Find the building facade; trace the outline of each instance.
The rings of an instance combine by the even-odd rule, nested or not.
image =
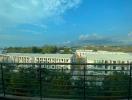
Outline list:
[[[115,70],[115,71],[119,70],[123,70],[127,73],[127,71],[125,71],[126,70],[129,70],[130,68],[130,66],[126,65],[116,65],[119,64],[125,64],[129,63],[128,64],[132,63],[132,53],[115,52],[104,51],[100,51],[86,50],[85,50],[78,50],[77,49],[76,54],[79,58],[84,58],[86,63],[97,64],[97,65],[87,65],[87,69],[90,70],[92,70],[87,72],[89,73],[87,74],[93,75],[91,74],[96,75],[100,75],[98,74],[103,75],[101,74],[106,75],[108,75],[112,73],[111,71],[106,71],[109,70]],[[99,64],[113,64],[111,65],[98,65]],[[93,70],[105,70],[103,71],[92,71]]]
[[[55,63],[72,63],[75,62],[75,58],[73,54],[40,54],[24,53],[9,53],[5,54],[1,54],[0,56],[0,60],[1,62],[14,63],[46,63],[47,65],[41,66],[44,67],[51,69],[62,69],[60,68],[66,69],[70,69],[71,67],[71,65],[70,64],[68,65],[55,65]],[[49,63],[50,63],[49,66],[48,63]]]

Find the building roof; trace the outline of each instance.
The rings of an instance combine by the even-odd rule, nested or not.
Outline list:
[[[49,58],[47,57],[52,58],[70,58],[74,55],[72,54],[47,54],[33,53],[8,53],[5,55],[14,56],[18,56],[31,57],[46,57]]]
[[[92,53],[86,55],[86,56],[88,60],[107,60],[120,61],[118,60],[123,61],[132,61],[132,53],[102,53],[104,54],[100,53],[95,53],[91,54]]]
[[[88,53],[95,54],[99,54],[97,53],[106,54],[127,54],[123,52],[119,52],[107,51],[99,50],[95,51],[91,50],[76,50],[76,52],[86,53],[90,54]]]

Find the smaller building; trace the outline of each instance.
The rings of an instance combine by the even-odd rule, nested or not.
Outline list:
[[[86,62],[87,63],[102,64],[104,64],[109,63],[114,65],[87,65],[87,69],[92,70],[97,70],[95,69],[101,70],[105,70],[107,71],[89,71],[88,70],[89,74],[97,75],[101,74],[99,75],[105,74],[103,75],[108,75],[112,73],[109,71],[106,70],[128,70],[130,69],[130,66],[122,65],[123,66],[119,65],[115,65],[118,64],[132,63],[132,53],[117,52],[101,51],[85,50],[77,50],[76,53],[77,56],[81,58],[84,58]]]
[[[117,64],[121,64],[132,63],[132,54],[126,53],[115,53],[111,54],[113,53],[109,53],[103,54],[99,53],[97,54],[88,54],[86,60],[87,58],[87,63],[107,64],[107,63],[114,64],[112,65],[95,65],[95,66],[93,65],[89,66],[91,65],[86,66],[90,69],[97,69],[101,70],[99,69],[106,70],[104,71],[96,71],[97,72],[95,73],[95,71],[90,71],[92,72],[89,74],[101,74],[108,75],[114,72],[110,71],[107,71],[108,70],[116,70],[114,71],[119,70],[121,70],[127,73],[125,70],[129,70],[130,68],[130,66],[126,65],[115,65]]]

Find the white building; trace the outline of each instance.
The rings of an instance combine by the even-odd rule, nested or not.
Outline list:
[[[102,82],[101,81],[105,78],[103,77],[107,75],[111,75],[115,72],[121,72],[125,73],[129,75],[130,71],[130,65],[115,65],[118,64],[128,64],[132,63],[132,53],[115,52],[104,51],[100,51],[86,50],[77,50],[76,53],[77,57],[80,58],[84,58],[86,63],[90,64],[85,66],[86,70],[85,74],[86,74],[87,81],[88,80],[94,80],[96,85],[102,85]],[[86,83],[90,84],[92,83],[88,82]],[[84,73],[84,72],[82,72],[82,76]],[[89,65],[92,64],[94,65]],[[98,81],[99,79],[99,83]],[[112,65],[109,65],[110,64]]]
[[[55,63],[71,63],[75,62],[75,58],[73,54],[40,54],[24,53],[9,53],[5,54],[1,54],[0,56],[0,60],[1,62],[5,61],[3,62],[16,63],[53,63],[53,65],[45,65],[44,67],[48,68],[59,69],[59,68],[70,69],[71,67],[71,65],[55,65]]]
[[[85,56],[93,51],[94,50],[76,50],[76,53],[75,54],[80,58],[81,58],[84,57],[82,58],[87,57]]]
[[[128,64],[132,62],[132,54],[126,53],[112,53],[114,54],[110,53],[102,54],[98,53],[100,54],[91,54],[87,55],[87,56],[86,60],[87,58],[87,63],[100,63],[104,64],[107,63],[105,64],[109,63],[114,65],[102,65],[104,66],[100,65],[96,65],[93,67],[91,68],[98,69],[103,69],[107,71],[98,71],[97,75],[98,74],[103,74],[101,73],[105,74],[109,74],[113,72],[109,71],[106,70],[114,70],[116,71],[117,70],[121,70],[125,72],[125,70],[129,70],[130,68],[130,66],[126,65],[115,65],[118,64],[125,64],[129,63]]]
[[[100,75],[104,74],[107,75],[111,73],[111,71],[106,71],[109,70],[129,70],[130,66],[126,65],[114,65],[115,64],[121,64],[132,63],[132,53],[115,52],[104,51],[100,51],[86,50],[77,50],[76,53],[78,57],[83,58],[86,60],[86,63],[92,63],[96,64],[97,62],[97,64],[101,63],[102,64],[109,63],[114,64],[112,65],[87,65],[87,69],[92,70],[106,70],[104,71],[88,71],[90,75],[91,74],[97,75],[102,74]]]

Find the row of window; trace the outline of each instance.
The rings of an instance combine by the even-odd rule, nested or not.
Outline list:
[[[63,59],[49,58],[36,58],[37,62],[45,62],[43,61],[52,62],[62,62],[66,63],[70,62],[70,59]],[[30,62],[30,58],[28,57],[20,57],[14,56],[10,59],[13,61],[22,62]],[[4,57],[3,57],[4,59],[6,58]],[[34,61],[34,59],[31,60]],[[9,57],[8,56],[8,58],[9,58]]]
[[[43,65],[45,66],[40,66],[48,69],[64,69],[68,70],[69,68],[69,66],[59,65]]]
[[[36,58],[38,62],[39,61],[43,61],[56,62],[61,62],[68,63],[69,61],[69,59],[62,59],[50,58]]]
[[[132,62],[130,61],[116,61],[108,60],[110,61],[104,60],[96,60],[93,62],[98,63],[110,63],[117,64],[115,63],[119,64],[130,63]]]
[[[110,65],[94,65],[94,67],[92,68],[97,69],[107,69],[120,70],[126,70],[130,68],[127,66],[122,66],[112,65],[114,66]],[[88,66],[89,68],[89,65]]]

